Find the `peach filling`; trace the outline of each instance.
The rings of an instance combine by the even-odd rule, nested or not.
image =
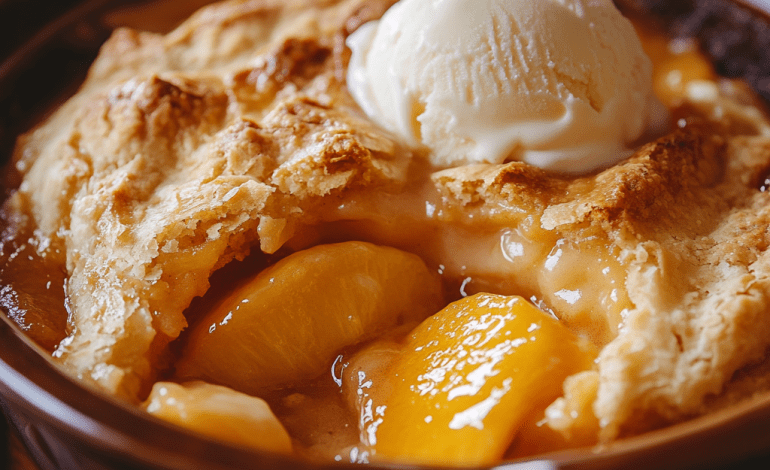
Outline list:
[[[198,382],[181,385],[171,382],[159,382],[154,385],[151,394],[143,406],[150,414],[217,439],[259,449],[288,454],[291,450],[291,440],[286,431],[271,411],[267,403],[258,398],[234,391],[230,388]]]
[[[204,380],[275,401],[275,389],[300,390],[325,370],[333,373],[317,379],[340,387],[360,433],[360,442],[346,437],[335,446],[355,448],[353,460],[380,459],[442,464],[481,465],[500,460],[521,428],[535,415],[542,419],[545,408],[562,394],[562,385],[566,377],[592,368],[597,348],[586,336],[601,344],[615,333],[609,324],[617,321],[628,302],[623,289],[622,264],[596,239],[569,242],[555,235],[551,250],[524,237],[522,228],[466,240],[466,251],[454,252],[454,260],[466,260],[465,267],[443,265],[437,269],[447,278],[485,275],[490,266],[503,275],[493,287],[537,291],[549,289],[541,298],[564,316],[561,322],[521,297],[486,294],[468,295],[435,314],[445,302],[438,276],[418,257],[400,250],[356,241],[318,245],[296,252],[241,283],[193,325],[176,367],[175,380]],[[317,403],[289,395],[278,403],[293,402],[289,415],[317,413]],[[446,238],[421,243],[423,255],[430,259],[454,243]],[[464,294],[471,284],[466,278],[457,280]],[[608,319],[600,330],[595,327],[596,317]]]
[[[256,394],[268,389],[300,383],[313,378],[330,364],[341,349],[359,343],[400,325],[415,325],[437,310],[441,304],[441,284],[417,256],[402,251],[361,242],[347,242],[342,244],[320,245],[291,255],[246,281],[218,304],[193,329],[176,368],[178,377],[201,379],[225,385],[244,392]]]
[[[596,355],[595,348],[572,333],[564,325],[519,297],[484,294],[476,294],[453,303],[423,323],[410,334],[401,354],[390,367],[391,393],[381,402],[373,406],[381,420],[370,423],[368,444],[373,448],[377,459],[432,464],[471,466],[492,464],[501,459],[527,415],[535,409],[542,410],[561,394],[562,383],[567,376],[590,368]]]

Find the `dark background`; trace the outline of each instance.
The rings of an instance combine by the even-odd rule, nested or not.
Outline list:
[[[0,57],[5,57],[50,21],[69,9],[78,0],[39,1],[21,0],[0,0],[0,18],[4,18],[0,32]]]
[[[98,47],[109,36],[109,29],[85,26],[91,22],[76,23],[57,34],[57,21],[66,22],[62,15],[77,3],[104,3],[103,0],[80,2],[73,0],[0,0],[0,157],[5,163],[13,147],[16,135],[29,128],[50,106],[73,92],[76,83],[84,78],[88,65],[95,57]]]
[[[0,468],[8,468],[10,465],[7,445],[0,445]],[[7,432],[7,424],[3,416],[3,419],[0,419],[0,442],[4,443],[8,442]]]

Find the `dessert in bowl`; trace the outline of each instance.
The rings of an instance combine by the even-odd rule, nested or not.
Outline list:
[[[20,138],[13,160],[22,182],[5,204],[4,300],[9,316],[67,372],[88,386],[214,438],[278,454],[291,451],[310,460],[479,466],[576,447],[594,448],[719,409],[764,390],[764,360],[768,344],[765,179],[768,166],[768,122],[758,99],[740,83],[717,79],[706,61],[684,40],[671,44],[641,23],[643,42],[609,2],[547,3],[542,19],[529,2],[483,2],[491,13],[470,15],[447,52],[454,25],[416,23],[394,39],[392,23],[442,16],[415,1],[229,2],[207,7],[166,36],[119,29],[105,45],[79,92],[37,128]],[[550,23],[568,25],[576,46],[563,53],[563,37],[547,35]],[[455,21],[468,2],[445,4]],[[472,60],[497,56],[508,68]],[[478,43],[466,38],[476,27],[485,30]],[[484,78],[501,70],[502,80]]]

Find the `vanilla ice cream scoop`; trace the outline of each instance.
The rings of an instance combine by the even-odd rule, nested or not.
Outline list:
[[[347,80],[351,94],[370,117],[414,145],[425,144],[431,151],[431,160],[436,166],[446,167],[478,162],[500,163],[509,160],[520,160],[550,170],[576,174],[611,165],[628,154],[628,146],[647,129],[652,103],[651,65],[630,22],[621,15],[610,0],[400,0],[380,20],[365,24],[347,39],[352,53]]]

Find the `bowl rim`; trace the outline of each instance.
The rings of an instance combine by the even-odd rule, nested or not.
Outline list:
[[[204,462],[212,469],[244,468],[307,469],[352,468],[352,464],[303,460],[295,456],[247,449],[209,438],[161,420],[86,383],[79,382],[61,369],[44,350],[32,342],[2,311],[0,325],[0,401],[7,411],[24,413],[35,421],[43,422],[81,443],[91,446],[103,454],[142,466],[172,470],[193,468]],[[693,466],[693,459],[682,457],[690,452],[700,451],[698,462],[712,465],[770,450],[770,391],[723,409],[687,421],[604,445],[553,452],[530,458],[505,462],[491,468],[511,470],[521,468],[542,468],[563,469],[592,468],[599,469],[655,462],[657,468],[677,468],[683,465]],[[40,33],[17,49],[16,53],[0,63],[0,85],[43,43],[86,13],[109,4],[109,0],[81,0],[64,15],[42,29]],[[770,0],[732,0],[766,18],[770,13]],[[430,468],[395,464],[375,465],[371,469]],[[739,451],[727,456],[720,450],[729,444]],[[750,433],[750,439],[745,438],[747,428],[762,431]]]

